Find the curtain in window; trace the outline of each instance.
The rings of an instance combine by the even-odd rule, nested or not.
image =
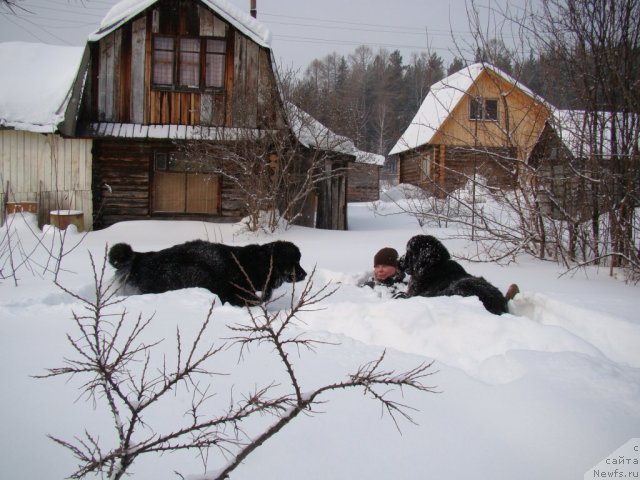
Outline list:
[[[224,40],[207,39],[206,44],[205,87],[209,87],[220,88],[224,86],[225,66],[225,58],[226,44]]]
[[[154,39],[153,49],[154,47],[153,58],[153,84],[158,85],[173,85],[174,55],[174,39],[171,37],[166,37],[156,36]]]
[[[195,38],[180,38],[180,74],[179,85],[187,87],[199,87],[200,83],[200,40]]]

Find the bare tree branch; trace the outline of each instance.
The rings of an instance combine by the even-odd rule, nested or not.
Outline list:
[[[210,337],[214,306],[212,302],[204,321],[192,339],[188,339],[176,328],[176,356],[174,365],[163,358],[160,367],[156,367],[155,351],[161,342],[142,340],[154,317],[139,315],[133,323],[129,322],[127,311],[119,307],[122,301],[105,278],[106,248],[102,265],[96,265],[92,259],[96,298],[90,300],[61,287],[80,302],[83,311],[72,313],[77,332],[66,336],[75,356],[64,358],[64,366],[49,369],[37,378],[76,377],[83,379],[80,394],[110,412],[116,437],[116,448],[104,448],[98,434],[85,431],[83,436],[68,441],[50,435],[53,441],[70,451],[78,462],[78,467],[69,477],[79,479],[98,473],[116,480],[130,474],[132,465],[139,456],[187,450],[196,451],[206,466],[210,448],[216,449],[229,459],[215,478],[225,478],[249,455],[303,412],[313,413],[313,407],[320,403],[319,397],[326,392],[360,387],[383,407],[399,429],[397,416],[412,421],[409,412],[413,409],[391,398],[391,392],[407,387],[422,392],[436,392],[421,382],[430,375],[431,364],[423,364],[408,371],[397,373],[382,369],[383,354],[375,361],[362,366],[345,381],[328,384],[303,394],[302,379],[291,358],[291,350],[312,349],[320,342],[299,333],[291,333],[292,327],[302,321],[300,314],[321,307],[321,303],[336,291],[327,285],[314,290],[312,273],[299,293],[293,288],[288,310],[272,310],[273,303],[281,297],[247,308],[248,321],[228,327],[237,335],[216,346],[206,341]],[[290,382],[285,392],[272,380],[238,396],[231,391],[228,407],[217,414],[211,413],[210,402],[215,392],[209,378],[221,374],[211,370],[210,361],[223,350],[235,345],[240,346],[240,357],[247,354],[250,345],[263,343],[272,346]],[[160,407],[168,396],[177,395],[182,386],[191,396],[191,404],[183,416],[186,422],[176,418],[176,428],[167,430],[147,423],[147,409]],[[245,421],[257,415],[270,415],[278,420],[257,435],[245,431]]]

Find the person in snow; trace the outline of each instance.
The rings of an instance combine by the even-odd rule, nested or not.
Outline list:
[[[406,291],[407,286],[406,275],[401,266],[399,260],[399,255],[396,249],[390,247],[386,247],[379,250],[374,256],[374,267],[372,275],[360,286],[367,286],[375,290],[385,291],[393,295]]]

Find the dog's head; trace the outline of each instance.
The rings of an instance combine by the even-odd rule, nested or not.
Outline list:
[[[416,235],[408,241],[405,254],[403,258],[402,266],[406,272],[411,275],[417,275],[421,272],[435,267],[451,258],[447,249],[439,240],[432,236],[428,235]]]
[[[308,274],[300,265],[301,253],[298,247],[291,242],[285,241],[276,241],[271,243],[271,251],[273,262],[273,266],[276,276],[280,277],[283,281],[293,283],[304,280]]]
[[[117,269],[121,269],[126,267],[131,264],[135,254],[130,245],[125,243],[117,243],[110,248],[108,255],[108,261],[113,267]]]

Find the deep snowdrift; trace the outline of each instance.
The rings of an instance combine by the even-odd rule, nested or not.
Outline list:
[[[586,471],[631,438],[640,436],[640,332],[638,287],[626,285],[590,268],[572,277],[563,276],[556,265],[526,258],[508,267],[486,264],[464,265],[474,274],[483,275],[502,290],[516,281],[522,292],[510,305],[510,314],[498,317],[486,312],[476,298],[417,298],[398,300],[356,284],[368,272],[374,252],[386,245],[402,251],[410,236],[423,232],[412,218],[398,213],[391,204],[379,203],[374,211],[369,203],[349,205],[350,231],[342,232],[292,228],[274,236],[300,245],[303,267],[309,272],[316,266],[316,289],[328,282],[340,288],[317,308],[301,316],[298,332],[326,343],[315,351],[291,355],[304,388],[310,389],[326,382],[341,381],[359,365],[374,359],[386,348],[386,367],[400,371],[434,359],[433,375],[428,381],[442,393],[424,394],[406,391],[402,402],[418,409],[411,415],[418,425],[400,421],[400,433],[376,403],[356,391],[328,394],[320,412],[299,418],[256,451],[231,477],[239,479],[354,479],[472,478],[477,479],[580,479]],[[18,286],[9,278],[0,283],[1,411],[0,462],[3,478],[60,479],[70,474],[76,467],[72,455],[47,438],[47,434],[70,440],[88,430],[110,447],[114,442],[113,426],[99,398],[94,402],[78,395],[82,379],[33,379],[73,355],[65,336],[75,332],[70,312],[82,309],[79,302],[53,285],[50,275],[37,275],[46,260],[43,248],[35,245],[36,236],[47,246],[60,236],[50,228],[35,235],[16,217],[9,222],[25,250],[41,260],[32,273],[23,265],[18,272]],[[94,294],[88,251],[100,261],[107,245],[126,240],[137,250],[154,250],[197,237],[237,244],[270,241],[273,237],[243,234],[241,225],[149,221],[122,223],[86,236],[68,231],[64,249],[80,244],[63,258],[60,284],[89,298]],[[131,316],[156,314],[146,334],[149,339],[163,339],[157,355],[175,356],[175,330],[178,325],[184,338],[194,337],[215,296],[199,288],[161,294],[127,297],[122,304]],[[237,347],[230,347],[217,356],[210,369],[227,375],[211,379],[217,393],[212,405],[222,408],[233,394],[273,382],[286,384],[286,378],[270,347],[255,348],[239,362]],[[138,459],[132,468],[133,478],[176,478],[174,471],[197,478],[204,473],[203,461],[193,452]],[[184,391],[150,413],[148,423],[158,429],[180,423],[192,397]],[[212,340],[220,345],[230,333],[225,326],[247,319],[245,310],[227,305],[214,306]],[[463,240],[446,240],[451,231],[429,228],[427,233],[438,236],[456,254],[470,247]],[[225,460],[212,450],[208,470],[218,470]],[[277,291],[286,295],[270,308],[286,308],[291,285]],[[253,434],[274,419],[264,418],[248,426]]]

